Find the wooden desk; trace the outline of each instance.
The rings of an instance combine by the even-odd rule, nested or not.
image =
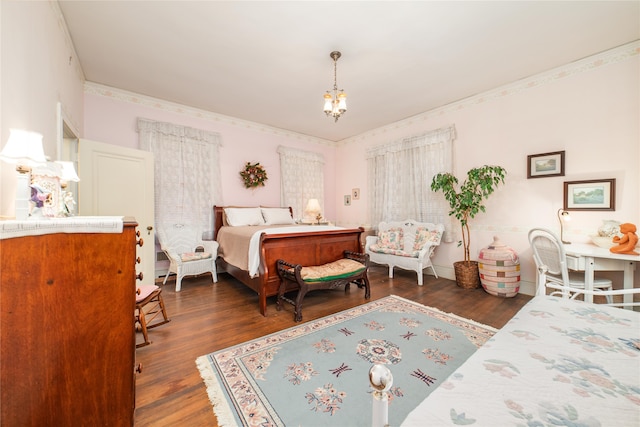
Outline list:
[[[640,260],[640,256],[616,254],[610,252],[609,249],[602,248],[592,244],[578,243],[564,244],[568,268],[572,270],[585,272],[585,289],[593,291],[594,271],[624,271],[624,289],[632,289],[634,286],[634,277],[635,263]],[[633,301],[633,295],[624,295],[624,302],[629,303]],[[593,302],[593,295],[585,295],[585,301],[589,302]]]

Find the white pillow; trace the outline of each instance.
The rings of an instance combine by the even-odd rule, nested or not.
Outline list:
[[[264,220],[260,208],[225,208],[224,210],[226,217],[228,225],[233,226],[249,226],[264,225]]]
[[[294,224],[295,222],[291,216],[290,210],[287,208],[261,208],[262,214],[267,225],[273,225]]]

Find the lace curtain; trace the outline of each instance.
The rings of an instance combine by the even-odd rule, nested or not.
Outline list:
[[[323,194],[324,196],[324,176],[323,172],[324,158],[322,154],[292,148],[283,146],[278,146],[278,152],[280,157],[281,179],[281,201],[284,206],[292,206],[294,218],[299,219],[304,217],[304,210],[309,199],[313,198],[318,199],[320,205],[324,210]]]
[[[377,224],[381,221],[394,221],[412,219],[422,222],[441,223],[445,225],[444,241],[452,241],[451,222],[448,212],[449,206],[442,194],[433,192],[430,187],[433,176],[441,172],[451,172],[453,167],[452,145],[455,138],[455,127],[451,126],[368,149],[366,153],[369,197],[369,213],[372,224]]]
[[[204,238],[213,238],[213,205],[222,203],[222,192],[219,149],[222,145],[219,134],[163,122],[157,122],[140,118],[137,122],[141,149],[154,153],[155,175],[155,218],[156,224],[167,222],[184,223],[203,226]]]

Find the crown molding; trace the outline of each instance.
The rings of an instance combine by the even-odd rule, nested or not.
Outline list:
[[[640,40],[632,42],[609,50],[503,86],[454,102],[383,127],[377,128],[349,138],[336,142],[310,136],[245,120],[171,102],[88,81],[84,82],[84,93],[95,95],[205,120],[253,130],[271,135],[282,136],[300,141],[336,147],[364,141],[375,136],[430,120],[435,117],[513,95],[570,77],[595,70],[607,65],[623,62],[638,56],[640,52]]]
[[[599,69],[604,66],[623,62],[638,56],[640,52],[640,39],[632,42],[580,60],[569,63],[546,72],[540,73],[517,81],[446,105],[411,117],[380,128],[373,129],[364,133],[339,141],[337,146],[343,146],[352,143],[365,141],[370,138],[381,134],[427,121],[437,116],[471,107],[513,95],[570,77]]]

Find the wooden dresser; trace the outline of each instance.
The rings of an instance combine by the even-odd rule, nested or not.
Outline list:
[[[133,426],[135,395],[135,341],[134,318],[136,275],[136,244],[142,244],[136,237],[136,221],[125,218],[119,232],[91,232],[91,225],[80,232],[57,232],[0,239],[0,426]],[[81,217],[68,220],[81,221]]]

